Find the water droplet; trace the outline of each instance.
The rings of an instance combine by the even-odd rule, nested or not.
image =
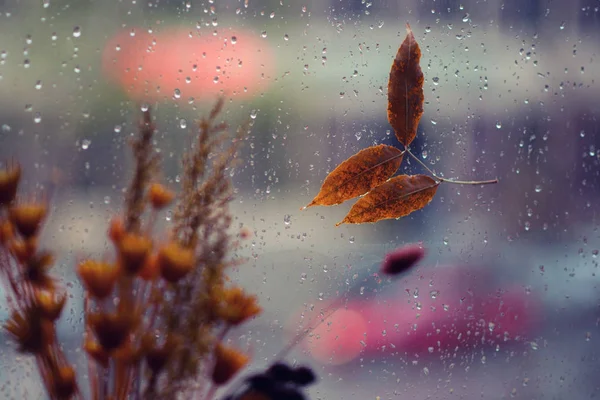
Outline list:
[[[355,242],[355,238],[354,236],[350,236],[349,239],[349,243],[353,244]]]
[[[540,185],[536,185],[535,187],[535,191],[536,193],[540,193],[542,190],[542,186]]]
[[[38,124],[41,123],[42,119],[41,115],[38,111],[36,114],[35,112],[34,119],[34,123]]]
[[[253,109],[250,114],[251,119],[256,119],[257,117],[257,110]]]
[[[433,77],[432,80],[433,84],[437,86],[439,83],[439,77]]]
[[[90,146],[91,144],[91,140],[87,139],[83,139],[81,143],[81,147],[83,150],[87,150]]]
[[[186,119],[182,118],[181,120],[180,118],[179,125],[181,129],[186,129],[187,127],[187,123]]]
[[[106,205],[110,204],[111,200],[110,196],[105,196],[104,199],[104,204],[108,204]]]
[[[449,243],[449,239],[448,237],[444,237],[443,239],[443,243],[444,245],[448,245]]]
[[[266,38],[267,36],[267,31],[262,31],[261,36],[262,38]]]
[[[289,39],[289,35],[288,34],[284,34],[284,37],[283,37],[285,41],[288,41]]]
[[[231,42],[232,44],[236,44],[237,42],[237,38],[236,36],[232,36],[231,38]]]
[[[42,81],[40,80],[38,80],[35,85],[35,89],[40,90],[42,87]]]
[[[73,30],[73,31],[72,35],[77,38],[81,36],[81,28],[79,26],[75,26]]]
[[[496,126],[497,129],[501,129],[502,127],[502,123],[499,121],[497,121],[495,126]]]
[[[43,8],[49,8],[50,4],[50,0],[43,0]]]
[[[181,93],[180,89],[176,88],[174,90],[174,94],[173,96],[175,99],[179,99],[181,97]]]
[[[120,125],[115,125],[114,128],[114,132],[116,133],[120,133],[122,129],[122,126]]]
[[[142,112],[147,112],[149,109],[149,105],[147,103],[143,103],[140,108]]]
[[[290,225],[291,221],[291,215],[287,214],[285,215],[284,216],[284,221],[285,225]]]
[[[564,30],[565,26],[566,26],[566,22],[564,20],[559,27],[561,29],[559,30]]]
[[[427,159],[428,155],[428,154],[427,150],[423,150],[422,155],[421,155],[423,159]]]
[[[530,345],[531,349],[535,351],[538,350],[539,346],[537,342],[532,341],[531,343],[530,341]]]

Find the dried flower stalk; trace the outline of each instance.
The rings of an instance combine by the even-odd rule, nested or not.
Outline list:
[[[131,143],[135,163],[132,180],[127,189],[123,214],[114,216],[107,233],[115,252],[101,260],[83,258],[75,268],[84,286],[85,333],[82,345],[88,356],[89,392],[92,399],[167,399],[204,393],[204,398],[212,398],[216,387],[224,385],[246,365],[249,357],[225,344],[226,334],[233,329],[261,312],[254,296],[246,294],[242,288],[227,283],[226,269],[237,262],[230,256],[235,245],[230,231],[231,217],[228,207],[232,194],[232,186],[228,174],[248,127],[242,127],[230,138],[226,124],[217,121],[225,103],[220,99],[207,117],[199,121],[199,130],[183,160],[183,180],[181,190],[177,195],[156,181],[159,162],[153,143],[155,128],[149,110],[144,111],[137,135]],[[53,262],[52,253],[38,249],[38,236],[49,208],[44,202],[15,200],[21,175],[20,165],[14,163],[0,170],[0,278],[11,298],[12,315],[3,328],[15,339],[21,352],[33,355],[45,387],[51,399],[83,398],[76,381],[75,369],[68,364],[57,340],[55,324],[65,304],[65,294],[48,272]],[[166,242],[153,236],[157,213],[169,206],[176,197],[174,224]]]

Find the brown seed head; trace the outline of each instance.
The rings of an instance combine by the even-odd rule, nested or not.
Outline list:
[[[108,367],[109,361],[109,356],[107,352],[101,347],[99,343],[94,340],[90,338],[85,339],[84,347],[85,351],[97,362],[105,368]]]
[[[248,356],[232,348],[219,343],[215,349],[215,363],[211,378],[216,385],[222,385],[226,383],[242,369],[247,364],[249,360]]]
[[[37,307],[30,307],[23,310],[14,310],[11,316],[4,325],[4,329],[19,343],[19,348],[21,352],[38,354],[44,351],[54,341],[54,326],[52,322],[43,316]]]
[[[122,218],[118,217],[114,217],[111,221],[109,226],[108,235],[111,240],[115,243],[119,242],[125,234],[125,227]]]
[[[4,245],[14,238],[14,227],[10,221],[6,220],[4,221],[0,221],[0,245]]]
[[[112,353],[112,357],[116,360],[125,364],[131,365],[136,363],[139,361],[141,352],[140,353],[140,349],[133,346],[131,340],[126,340]]]
[[[38,232],[47,213],[47,209],[46,205],[39,203],[25,203],[16,205],[10,208],[9,213],[9,217],[19,233],[26,238],[34,237]]]
[[[110,353],[120,347],[127,339],[131,330],[134,326],[135,319],[132,314],[116,313],[111,314],[105,313],[94,313],[89,316],[89,323],[95,333],[99,343],[108,353]]]
[[[50,289],[54,287],[54,280],[48,273],[54,261],[54,256],[48,251],[41,251],[28,257],[25,264],[24,277],[31,283],[41,288]]]
[[[21,263],[26,263],[27,261],[34,253],[30,251],[26,241],[19,238],[15,238],[9,242],[8,245],[9,250],[12,256]]]
[[[229,324],[234,325],[238,325],[251,318],[259,314],[262,310],[260,306],[258,305],[256,296],[246,294],[242,288],[235,286],[234,287],[225,289],[216,293],[222,297],[220,299],[216,299],[217,303],[221,305],[218,309],[218,315]]]
[[[53,391],[55,395],[55,398],[62,399],[70,399],[74,395],[77,388],[76,381],[76,377],[74,369],[70,366],[62,366],[57,369],[53,375],[53,381],[54,385]]]
[[[162,185],[157,183],[153,183],[150,187],[148,192],[148,196],[153,208],[157,210],[161,210],[170,204],[173,200],[175,196],[174,193]]]
[[[175,242],[170,242],[159,249],[157,261],[162,277],[167,281],[173,283],[177,282],[192,270],[195,265],[195,255],[193,249],[184,247]]]
[[[159,274],[158,259],[157,254],[152,254],[148,256],[142,268],[138,273],[138,276],[147,281],[152,281],[157,278]]]
[[[155,341],[147,340],[143,345],[145,348],[145,359],[149,369],[155,374],[160,373],[165,367],[171,355],[174,351],[177,344],[175,340],[168,338],[162,346],[157,345]]]
[[[59,318],[66,302],[66,295],[63,293],[58,295],[52,291],[46,290],[38,290],[35,294],[36,300],[36,304],[39,309],[44,317],[51,321],[54,321]]]
[[[4,206],[10,204],[14,199],[16,195],[18,186],[21,176],[21,169],[19,165],[15,164],[16,165],[9,166],[3,169],[0,169],[0,206]]]
[[[138,272],[143,266],[152,249],[152,242],[148,237],[132,233],[126,233],[118,243],[119,256],[123,267],[129,273],[134,274]]]
[[[112,293],[114,285],[118,278],[120,271],[115,265],[108,263],[91,260],[86,260],[78,264],[77,271],[85,287],[92,296],[98,299],[104,299]]]

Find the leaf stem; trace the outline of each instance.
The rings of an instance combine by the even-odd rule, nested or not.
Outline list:
[[[430,175],[440,181],[443,181],[443,179],[439,177],[425,164],[409,150],[409,148],[405,146],[405,152],[406,152],[414,159],[424,168],[430,173]]]
[[[424,163],[417,157],[405,146],[405,151],[424,168],[431,174],[431,176],[441,182],[445,182],[453,184],[468,185],[480,185],[493,184],[498,183],[498,179],[487,180],[479,181],[467,181],[443,178],[438,176]]]
[[[451,184],[468,185],[478,185],[495,184],[499,182],[497,178],[496,179],[479,181],[464,181],[460,180],[448,179],[436,177],[438,179],[442,182],[453,183]]]

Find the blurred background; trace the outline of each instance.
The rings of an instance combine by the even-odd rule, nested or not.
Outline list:
[[[230,338],[253,354],[252,370],[261,368],[335,298],[345,298],[344,311],[297,347],[287,359],[312,365],[322,379],[310,392],[314,399],[463,398],[585,399],[600,396],[600,317],[598,203],[600,188],[600,67],[600,1],[476,0],[226,0],[184,1],[0,0],[0,160],[19,159],[25,172],[25,193],[51,191],[53,211],[45,229],[45,241],[61,255],[56,270],[72,294],[59,331],[72,358],[80,357],[82,322],[81,288],[72,270],[77,258],[110,253],[104,236],[109,217],[119,211],[131,164],[128,143],[143,107],[152,106],[159,130],[157,145],[163,157],[165,183],[177,188],[180,158],[196,122],[222,94],[227,99],[224,117],[234,126],[249,119],[253,125],[239,164],[231,173],[237,192],[233,207],[236,227],[247,227],[254,235],[238,255],[249,258],[234,276],[260,298],[266,312]],[[405,24],[409,22],[423,53],[421,63],[425,77],[425,109],[412,150],[438,175],[466,180],[499,178],[497,186],[441,185],[431,205],[407,217],[373,224],[335,227],[351,204],[298,211],[316,195],[325,176],[339,163],[363,148],[396,140],[387,121],[387,84],[391,62],[406,33]],[[31,360],[16,355],[13,344],[3,335],[0,351],[0,398],[43,398]],[[408,242],[422,242],[428,253],[423,265],[408,276],[392,282],[376,275],[384,254]],[[401,173],[422,173],[420,166],[405,158]],[[7,317],[5,300],[1,300],[0,317]]]

